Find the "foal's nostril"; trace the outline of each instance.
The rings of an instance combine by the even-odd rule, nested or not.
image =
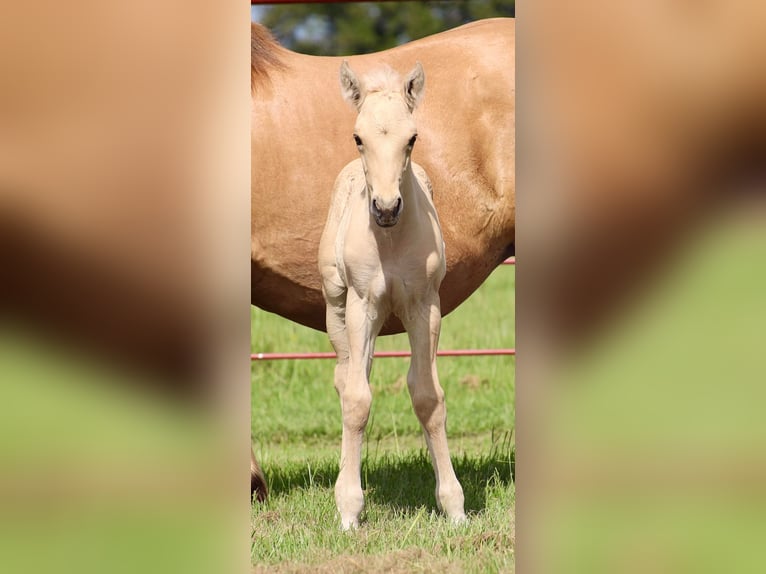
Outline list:
[[[380,213],[380,210],[377,203],[376,199],[373,199],[372,201],[372,205],[373,209],[376,213]]]
[[[395,217],[399,214],[402,204],[402,199],[400,196],[397,200],[396,206],[394,207],[393,214]]]

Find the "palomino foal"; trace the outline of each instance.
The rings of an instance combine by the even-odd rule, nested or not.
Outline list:
[[[390,313],[397,315],[408,333],[412,354],[407,380],[413,406],[422,426],[435,471],[437,505],[455,522],[465,521],[463,492],[452,467],[447,444],[444,393],[437,378],[436,355],[441,322],[439,288],[446,269],[443,238],[433,201],[430,181],[422,168],[409,159],[418,133],[412,114],[424,89],[424,72],[419,62],[403,82],[390,68],[384,68],[359,81],[344,60],[340,73],[342,96],[359,110],[353,136],[361,157],[346,165],[336,179],[328,217],[319,245],[319,265],[326,304],[326,329],[338,356],[334,381],[341,403],[343,423],[340,469],[334,492],[343,529],[357,528],[364,503],[360,477],[362,438],[371,407],[369,377],[376,337]]]

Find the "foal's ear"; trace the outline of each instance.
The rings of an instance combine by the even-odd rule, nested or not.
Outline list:
[[[340,75],[341,93],[344,99],[359,109],[362,99],[362,89],[359,81],[345,59],[340,67]]]
[[[423,95],[425,79],[424,71],[420,62],[417,62],[415,67],[408,75],[404,82],[404,95],[410,110],[411,111],[415,109]]]

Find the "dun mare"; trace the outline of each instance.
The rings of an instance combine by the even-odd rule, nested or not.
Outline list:
[[[342,96],[359,111],[352,135],[361,157],[346,165],[336,180],[326,224],[319,245],[319,268],[326,305],[326,329],[338,357],[335,372],[335,386],[340,398],[343,422],[340,470],[334,491],[343,529],[356,528],[364,503],[360,477],[361,446],[371,404],[369,378],[376,337],[390,314],[397,315],[409,336],[412,358],[407,380],[415,412],[422,425],[435,472],[437,505],[455,522],[465,521],[463,492],[451,465],[446,437],[444,393],[438,382],[436,355],[441,323],[439,288],[446,271],[444,244],[429,179],[421,166],[410,161],[418,133],[412,113],[422,96],[425,78],[420,62],[403,81],[389,68],[383,68],[359,81],[345,61],[340,72]]]

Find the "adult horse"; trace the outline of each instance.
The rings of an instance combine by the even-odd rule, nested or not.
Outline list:
[[[382,68],[359,80],[345,61],[341,68],[341,90],[345,99],[356,107],[359,113],[352,133],[361,157],[345,166],[335,182],[329,213],[319,246],[318,263],[327,310],[326,315],[327,332],[337,355],[334,383],[341,402],[343,425],[340,469],[334,492],[343,529],[355,528],[364,503],[360,474],[362,441],[372,402],[369,380],[376,337],[389,315],[399,317],[408,334],[413,353],[407,381],[415,413],[420,421],[435,471],[437,504],[455,522],[465,521],[463,492],[450,460],[446,434],[446,406],[437,373],[436,353],[442,320],[438,290],[446,270],[443,238],[433,200],[433,191],[427,174],[410,159],[418,134],[412,114],[423,94],[425,79],[423,68],[419,63],[403,81],[391,68]]]
[[[349,64],[361,74],[382,63],[397,69],[411,69],[417,59],[428,70],[430,87],[425,104],[417,110],[418,144],[413,157],[432,177],[447,254],[447,270],[440,291],[442,313],[449,313],[476,290],[498,264],[514,253],[515,230],[514,49],[515,26],[513,19],[493,19],[476,22],[379,53],[348,57]],[[315,329],[325,330],[325,307],[315,258],[336,175],[356,154],[353,132],[354,118],[337,94],[337,72],[343,58],[306,56],[281,48],[264,27],[253,23],[251,31],[252,129],[251,300],[254,305]],[[402,332],[401,322],[394,317],[383,326],[382,334]]]

